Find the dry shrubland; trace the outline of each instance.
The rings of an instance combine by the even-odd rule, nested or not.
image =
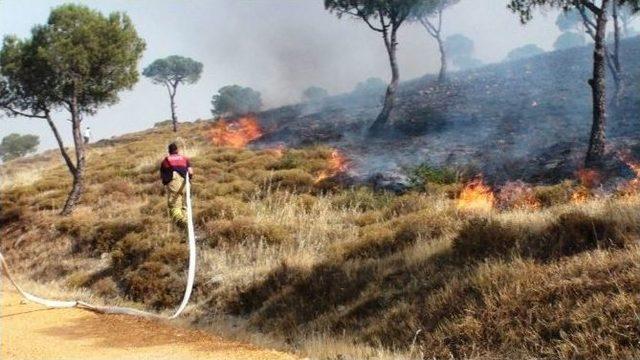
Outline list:
[[[301,353],[327,359],[372,358],[504,358],[630,358],[640,356],[640,251],[640,197],[633,195],[593,198],[578,204],[570,200],[578,185],[572,182],[528,189],[520,193],[540,204],[532,209],[522,208],[517,198],[502,196],[500,209],[486,212],[464,212],[455,207],[460,184],[434,184],[401,196],[374,192],[365,187],[346,188],[316,179],[330,164],[332,148],[241,150],[215,147],[207,140],[208,122],[183,125],[176,138],[195,166],[196,175],[193,181],[194,217],[199,238],[199,265],[194,298],[187,315],[197,325],[214,329],[233,318],[245,332],[261,331]],[[156,169],[167,144],[176,137],[166,126],[93,145],[89,151],[86,194],[76,212],[67,218],[56,215],[64,200],[69,181],[61,161],[53,154],[40,155],[4,168],[14,169],[1,189],[2,248],[13,268],[38,281],[92,294],[106,301],[131,301],[158,310],[176,307],[182,295],[187,254],[183,233],[168,224],[165,201]],[[52,158],[57,162],[38,173]]]

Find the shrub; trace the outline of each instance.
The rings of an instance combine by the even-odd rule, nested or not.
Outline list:
[[[531,256],[544,259],[548,259],[571,255],[598,248],[622,248],[633,240],[637,240],[638,232],[638,224],[626,224],[607,214],[590,215],[580,211],[572,211],[560,215],[553,223],[548,226],[540,237],[542,239],[549,239],[545,242],[538,242],[525,251]]]
[[[542,206],[546,207],[558,205],[563,204],[570,202],[573,191],[573,181],[565,181],[559,184],[547,186],[537,186],[533,188],[534,195],[538,200]]]
[[[395,232],[387,226],[377,226],[369,226],[363,229],[359,237],[354,240],[334,245],[333,253],[338,256],[347,259],[374,257],[380,257],[392,253],[398,249]]]
[[[474,217],[466,221],[463,225],[457,237],[454,239],[453,246],[454,251],[458,254],[465,257],[473,257],[480,258],[488,256],[502,256],[507,255],[515,249],[518,241],[523,236],[523,231],[513,224],[504,224],[500,221],[494,218],[490,218]]]
[[[348,189],[337,194],[331,198],[332,205],[336,208],[341,209],[345,208],[352,209],[356,209],[360,211],[366,211],[380,209],[390,202],[393,196],[387,193],[379,194],[374,193],[370,188],[360,187],[355,189]]]
[[[91,231],[77,236],[73,247],[74,252],[86,252],[93,256],[98,256],[103,253],[111,251],[115,245],[125,237],[131,233],[139,233],[145,231],[145,223],[140,219],[125,218],[127,219],[115,219],[109,220],[93,225]]]
[[[230,220],[220,220],[210,221],[205,224],[205,230],[208,242],[211,246],[226,245],[234,245],[254,243],[263,241],[268,244],[277,244],[285,242],[288,237],[288,231],[282,226],[274,224],[258,224],[251,218],[241,216]]]
[[[431,205],[429,199],[423,195],[412,193],[397,197],[392,200],[390,204],[385,211],[386,218],[390,218],[407,214],[419,211],[428,207]]]
[[[292,169],[290,170],[282,170],[274,171],[269,178],[260,179],[263,184],[269,184],[274,187],[294,191],[301,191],[299,192],[307,191],[312,187],[315,181],[314,177],[305,171],[298,169]]]
[[[107,277],[99,280],[94,283],[91,287],[94,293],[101,297],[110,298],[114,298],[121,294],[117,285],[113,279]]]
[[[204,224],[210,220],[227,219],[232,219],[239,215],[249,215],[250,211],[249,207],[241,201],[232,197],[215,197],[204,204],[205,207],[200,209],[195,213],[194,218],[195,222],[199,224]]]
[[[418,240],[430,240],[441,236],[452,229],[455,225],[454,219],[449,218],[443,213],[438,213],[423,211],[398,218],[392,222],[393,227],[397,229],[395,238],[398,242],[405,243],[413,243]]]
[[[113,269],[120,273],[124,273],[125,269],[134,268],[146,261],[154,248],[154,244],[147,238],[139,234],[127,234],[111,253]]]
[[[132,300],[137,301],[141,301],[148,304],[154,308],[159,309],[175,306],[181,298],[184,290],[184,280],[181,275],[181,272],[176,272],[171,266],[158,262],[146,262],[137,269],[126,274],[123,281],[125,291]]]

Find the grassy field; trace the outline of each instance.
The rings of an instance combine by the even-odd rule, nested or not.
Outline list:
[[[572,181],[542,188],[515,183],[494,194],[477,182],[471,188],[440,169],[422,169],[415,189],[403,196],[373,192],[365,186],[344,188],[332,178],[345,166],[332,148],[250,150],[216,146],[210,140],[219,130],[209,121],[183,125],[177,135],[164,126],[93,145],[89,151],[86,193],[73,216],[57,216],[70,186],[70,177],[55,151],[3,165],[0,247],[14,268],[55,293],[61,289],[113,303],[134,302],[140,307],[170,312],[182,297],[187,254],[184,233],[169,225],[163,189],[158,178],[158,167],[168,143],[176,139],[193,163],[196,175],[193,181],[194,216],[199,239],[198,273],[193,301],[186,314],[193,325],[293,350],[313,358],[336,359],[388,358],[630,358],[640,356],[640,252],[640,199],[632,188],[606,195]]]

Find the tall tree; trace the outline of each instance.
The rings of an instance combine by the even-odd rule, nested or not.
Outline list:
[[[170,99],[171,112],[173,127],[173,131],[177,132],[177,120],[175,100],[178,85],[183,84],[192,84],[198,81],[201,75],[203,68],[203,64],[190,58],[174,55],[161,59],[157,59],[143,70],[143,75],[151,79],[154,83],[164,85],[167,89]]]
[[[606,41],[607,26],[611,4],[615,1],[616,5],[628,5],[637,10],[640,5],[640,0],[510,0],[509,8],[520,15],[521,22],[525,23],[532,19],[532,13],[535,8],[543,6],[557,7],[567,11],[578,9],[581,13],[585,21],[591,28],[595,44],[593,56],[593,74],[589,82],[592,90],[593,116],[592,128],[585,163],[586,167],[594,167],[601,163],[605,154],[606,133],[605,128],[607,117],[606,94],[606,61],[607,56]]]
[[[129,17],[125,13],[115,12],[107,16],[81,5],[63,5],[53,9],[46,24],[35,26],[32,30],[30,38],[20,40],[13,36],[6,37],[0,52],[0,105],[9,115],[43,119],[47,121],[55,137],[66,165],[73,178],[73,184],[62,211],[64,215],[71,213],[83,191],[86,164],[84,143],[81,131],[83,116],[95,114],[101,106],[114,104],[119,100],[118,93],[123,90],[132,88],[138,79],[137,65],[145,46],[144,41],[139,38]],[[70,157],[51,115],[55,110],[66,110],[70,117],[76,159]]]
[[[445,9],[459,2],[459,0],[421,0],[414,8],[411,19],[419,22],[426,30],[428,34],[434,38],[437,42],[440,54],[440,59],[441,65],[438,80],[441,84],[446,81],[447,65],[447,59],[445,45],[442,28],[443,24],[443,14]]]
[[[399,81],[399,71],[396,54],[397,46],[397,32],[410,15],[412,10],[419,0],[325,0],[325,8],[339,17],[346,15],[363,20],[368,27],[382,35],[389,60],[391,71],[391,80],[387,88],[382,110],[370,128],[370,134],[375,135],[381,134],[395,105],[396,93]]]
[[[461,70],[466,70],[476,68],[482,66],[482,61],[474,57],[475,50],[474,41],[462,34],[455,34],[447,37],[445,41],[445,50],[451,60],[452,64]]]

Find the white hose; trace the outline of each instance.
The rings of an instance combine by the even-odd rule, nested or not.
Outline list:
[[[179,307],[173,315],[168,318],[170,319],[174,319],[182,313],[189,301],[193,287],[196,269],[196,247],[194,229],[192,215],[192,211],[190,191],[190,181],[188,171],[185,177],[186,206],[187,208],[187,227],[189,251],[189,260],[187,282],[183,298]]]
[[[26,300],[43,305],[49,308],[80,308],[100,313],[111,314],[121,314],[151,318],[165,318],[160,315],[132,308],[113,306],[102,306],[90,304],[79,300],[63,301],[46,299],[36,296],[25,291],[16,283],[12,276],[8,266],[1,252],[0,253],[1,273],[4,273],[11,283],[16,289]],[[176,319],[184,310],[189,301],[192,291],[195,278],[196,264],[196,247],[192,213],[190,190],[190,182],[188,172],[185,178],[186,184],[185,183],[187,215],[187,224],[189,255],[189,261],[187,282],[183,298],[181,303],[177,310],[167,319]]]

